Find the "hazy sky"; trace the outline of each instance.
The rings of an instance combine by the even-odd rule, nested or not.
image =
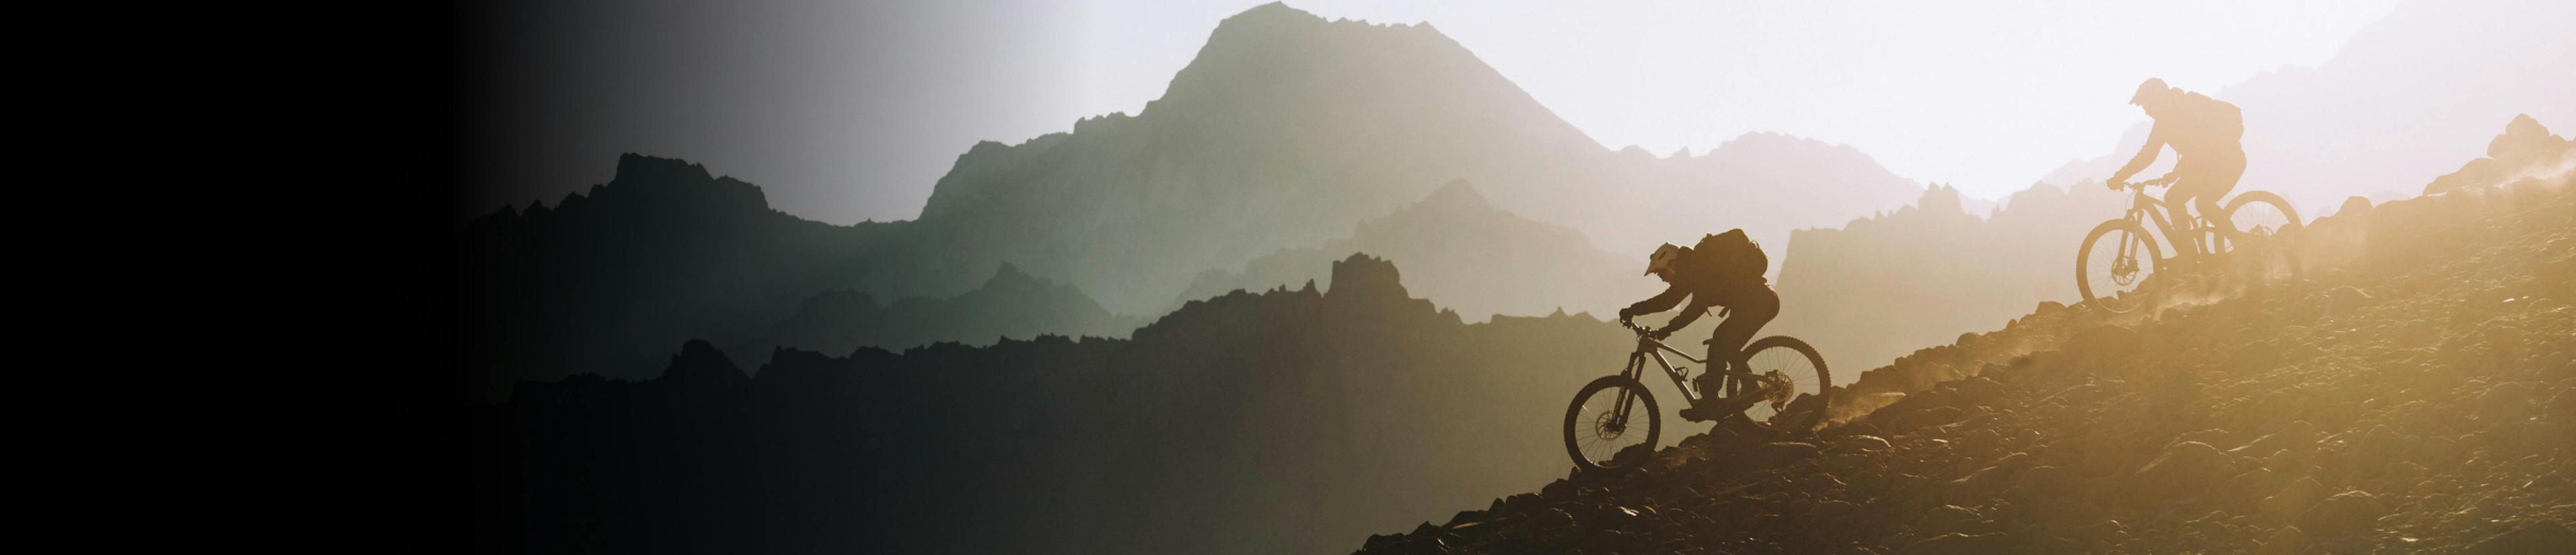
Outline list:
[[[1219,20],[1261,2],[1018,0],[921,2],[532,0],[486,4],[464,29],[463,93],[478,109],[464,140],[468,173],[479,185],[460,198],[460,215],[485,213],[503,204],[556,199],[609,178],[617,153],[682,157],[764,186],[774,207],[833,223],[912,218],[956,157],[979,139],[1014,143],[1069,128],[1079,118],[1117,111],[1136,113],[1187,63]],[[2212,92],[2277,66],[2322,64],[2355,30],[2389,13],[2393,0],[2247,2],[2240,0],[2131,2],[1290,2],[1324,17],[1432,24],[1606,146],[1701,152],[1748,131],[1775,131],[1853,145],[1909,179],[1954,183],[1968,194],[1991,197],[2017,190],[2069,159],[2106,154],[2126,127],[2146,119],[2125,99],[2140,80],[2157,75],[2182,88]]]

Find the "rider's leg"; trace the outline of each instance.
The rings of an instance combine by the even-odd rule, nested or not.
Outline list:
[[[2167,215],[2174,226],[2173,233],[2168,238],[2175,248],[2175,256],[2187,267],[2194,265],[2203,249],[2200,233],[2189,210],[2196,204],[2194,200],[2201,196],[2201,183],[2186,171],[2189,167],[2181,167],[2175,171],[2183,175],[2169,188],[2163,200]]]
[[[1730,301],[1728,318],[1716,328],[1710,341],[1712,360],[1726,360],[1732,363],[1740,363],[1745,345],[1750,342],[1759,330],[1776,316],[1779,310],[1779,299],[1775,292],[1766,286],[1754,285]]]
[[[2240,152],[2231,157],[2222,158],[2201,166],[2199,172],[2188,177],[2195,182],[2198,193],[2194,200],[2202,215],[2213,224],[2225,229],[2233,229],[2233,223],[2225,220],[2229,215],[2224,213],[2220,201],[2236,187],[2246,168],[2245,160]]]

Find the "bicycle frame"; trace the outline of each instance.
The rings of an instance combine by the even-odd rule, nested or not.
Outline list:
[[[1664,355],[1665,351],[1694,363],[1708,365],[1707,361],[1699,359],[1650,337],[1640,335],[1638,349],[1631,354],[1628,363],[1620,374],[1641,384],[1647,358],[1651,356],[1653,361],[1663,369],[1665,374],[1674,384],[1687,404],[1695,404],[1700,399],[1686,386],[1685,377]],[[1615,422],[1627,422],[1631,405],[1631,396],[1623,389],[1615,405]]]
[[[2146,221],[2153,224],[2157,233],[2172,250],[2175,256],[2165,257],[2166,261],[2180,258],[2183,243],[2176,240],[2174,219],[2168,214],[2168,210],[2160,198],[2148,196],[2146,189],[2158,183],[2150,182],[2130,185],[2134,191],[2124,218],[2132,222]],[[2194,219],[2220,230],[2222,236],[2235,232],[2231,223],[2221,219],[2211,219],[2206,213]],[[2119,256],[2125,258],[2135,256],[2125,240],[2120,247]],[[2208,254],[2198,240],[2191,242],[2195,254]],[[2197,232],[2200,228],[2196,227],[2191,230]],[[2170,182],[2162,184],[2170,187]]]

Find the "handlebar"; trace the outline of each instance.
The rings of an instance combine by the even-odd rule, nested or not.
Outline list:
[[[2128,183],[2127,185],[2140,188],[2159,186],[2169,186],[2178,180],[2178,176],[2169,174],[2168,175],[2147,181]]]

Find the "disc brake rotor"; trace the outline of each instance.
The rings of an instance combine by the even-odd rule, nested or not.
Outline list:
[[[1615,411],[1604,411],[1596,420],[1596,435],[1605,440],[1611,440],[1616,439],[1623,435],[1625,427],[1623,422],[1617,422]]]

